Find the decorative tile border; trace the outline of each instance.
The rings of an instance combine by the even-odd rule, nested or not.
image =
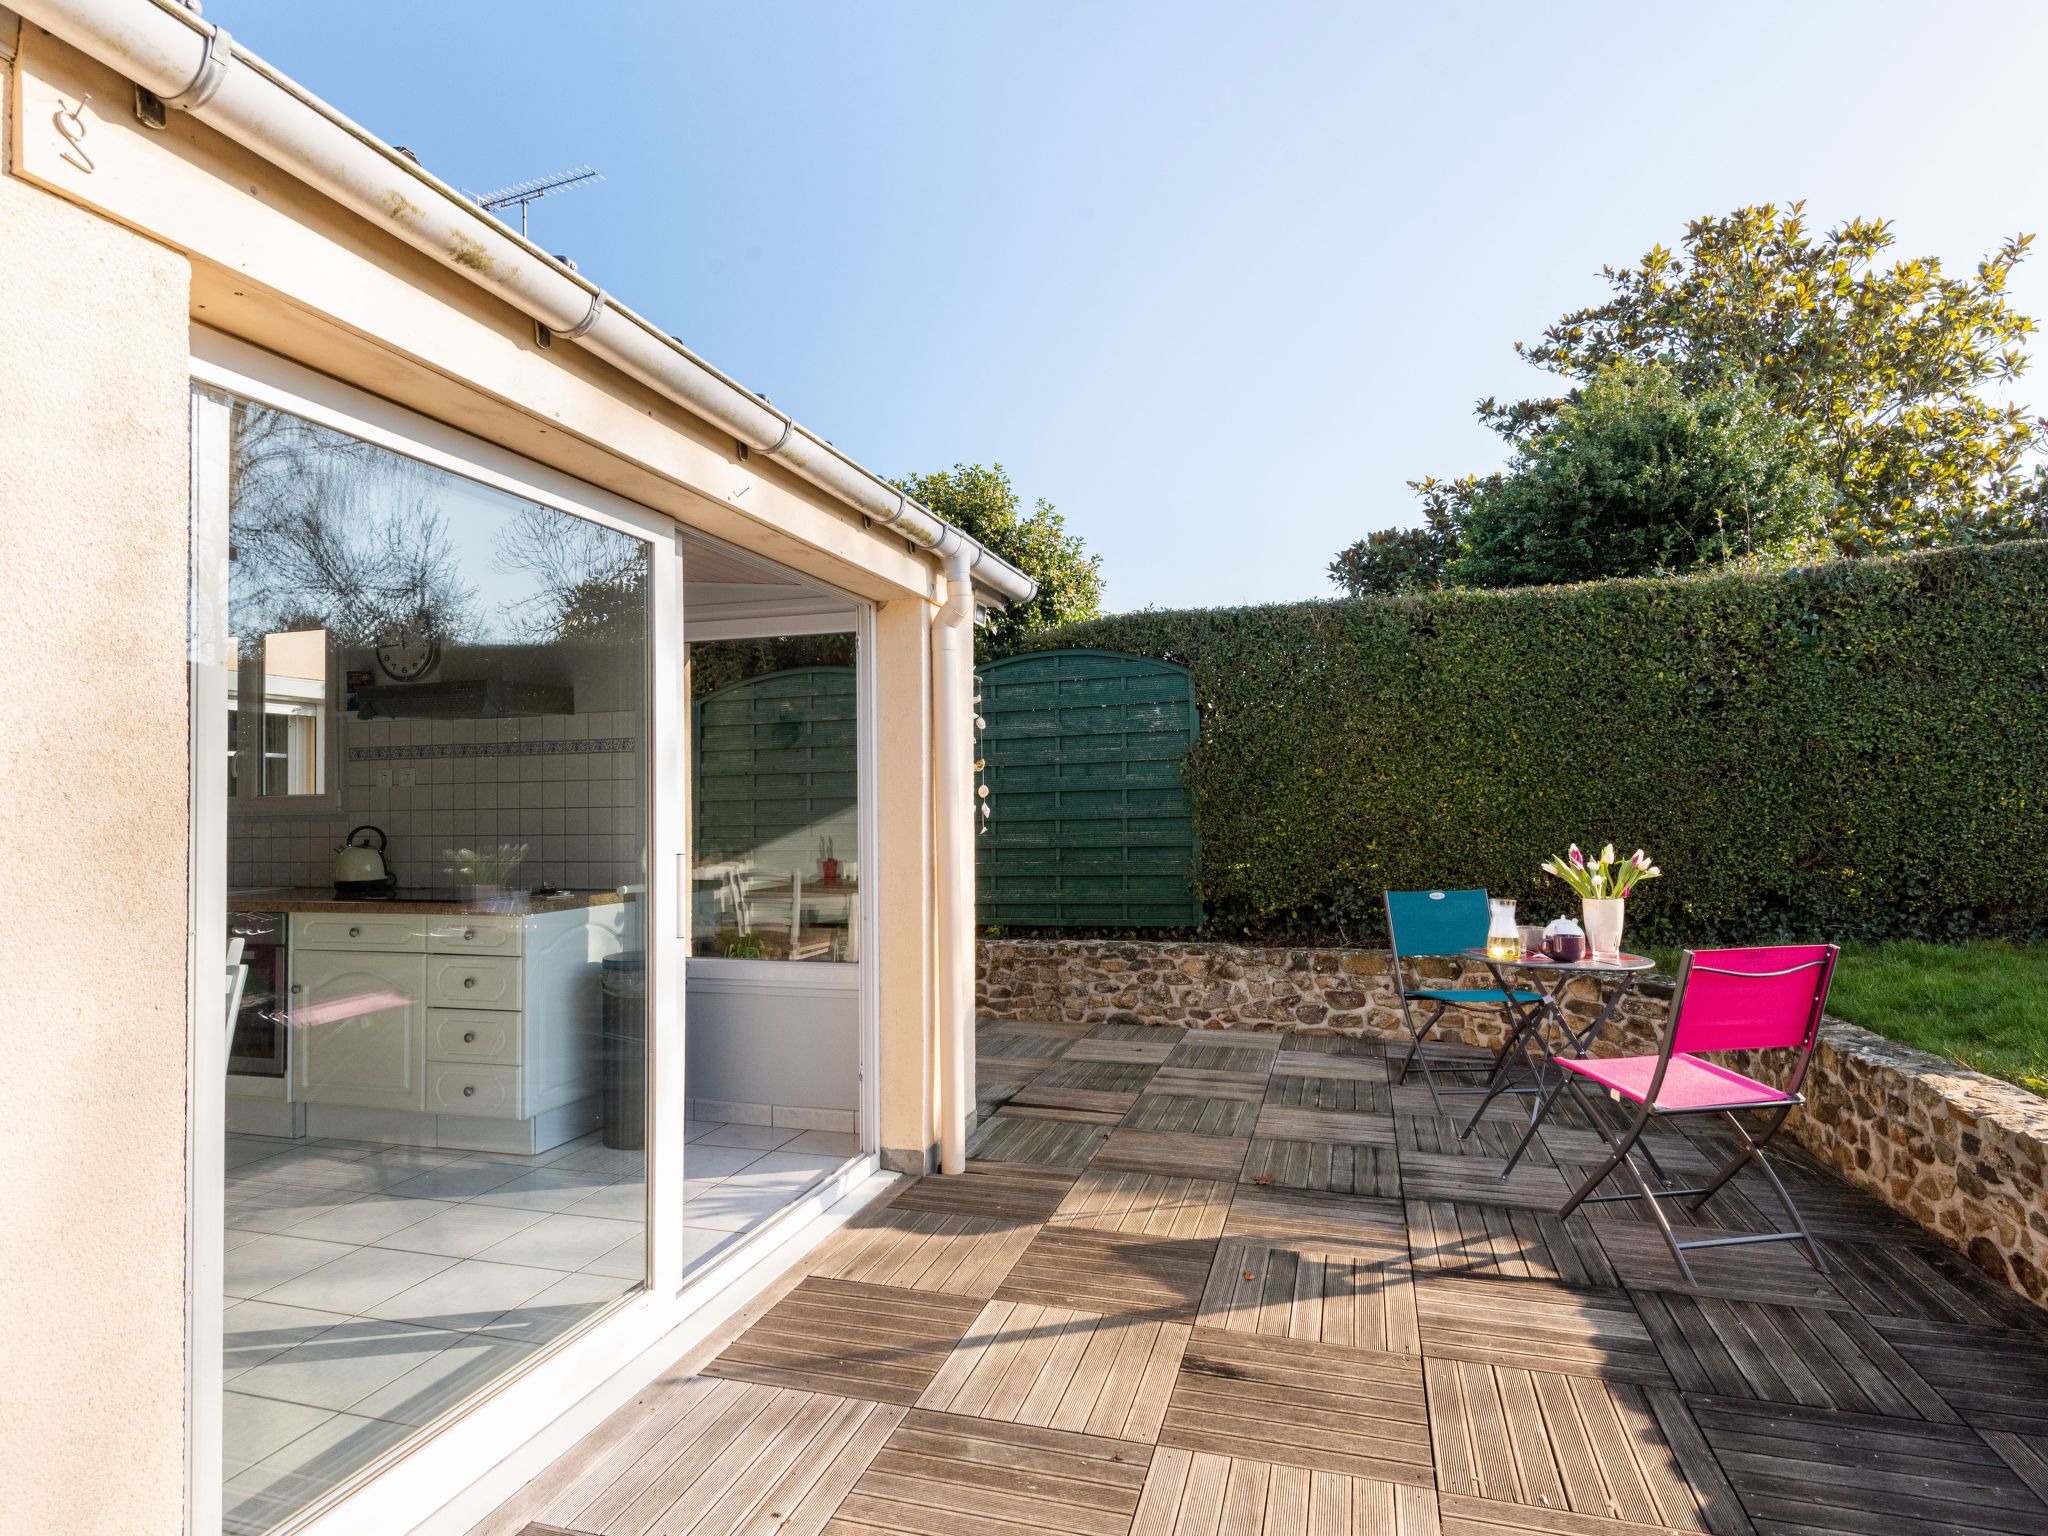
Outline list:
[[[348,748],[347,760],[351,762],[407,760],[633,753],[638,750],[638,739],[630,737],[611,737],[544,741],[355,747]]]

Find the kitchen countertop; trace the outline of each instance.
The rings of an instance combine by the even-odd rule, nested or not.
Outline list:
[[[567,892],[552,897],[530,896],[522,906],[506,908],[494,901],[476,902],[454,897],[408,896],[402,893],[394,899],[339,899],[329,890],[272,890],[229,893],[229,910],[295,913],[359,913],[382,912],[434,915],[516,915],[539,914],[622,904],[636,898],[612,890]]]

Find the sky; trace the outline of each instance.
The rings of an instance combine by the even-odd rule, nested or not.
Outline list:
[[[209,0],[207,19],[450,182],[478,193],[587,162],[606,180],[532,206],[534,238],[875,471],[892,477],[964,462],[1003,463],[1025,498],[1050,500],[1103,561],[1109,609],[1239,604],[1331,595],[1328,561],[1365,532],[1417,520],[1407,480],[1497,468],[1502,445],[1472,417],[1475,400],[1548,392],[1511,346],[1605,293],[1598,272],[1680,239],[1688,218],[1802,196],[1815,225],[1866,215],[1894,220],[1899,250],[1964,272],[2008,236],[2048,224],[2041,146],[2048,123],[2048,4],[2008,3],[1410,4],[1011,3],[1007,0],[703,3],[366,0],[318,5]],[[2048,248],[2014,282],[2017,307],[2048,317]],[[2048,361],[2013,396],[2048,410]]]

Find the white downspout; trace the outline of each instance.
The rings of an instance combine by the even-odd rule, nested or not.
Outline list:
[[[933,784],[936,866],[938,1056],[936,1091],[942,1174],[964,1172],[967,1119],[974,1102],[972,1053],[975,976],[974,932],[973,707],[973,605],[970,547],[963,537],[940,545],[946,563],[947,593],[933,632]]]

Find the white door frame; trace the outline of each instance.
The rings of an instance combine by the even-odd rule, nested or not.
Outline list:
[[[650,1082],[648,1165],[649,1284],[431,1433],[366,1470],[299,1530],[311,1536],[364,1531],[461,1530],[655,1375],[693,1336],[706,1332],[792,1257],[888,1185],[871,1152],[683,1282],[684,962],[688,884],[666,873],[686,871],[685,748],[689,719],[683,674],[682,556],[679,524],[609,493],[217,332],[193,327],[193,382],[264,402],[476,481],[647,540],[654,550],[650,629],[647,910]],[[221,986],[226,915],[225,668],[202,638],[223,634],[227,540],[225,410],[194,398],[193,802],[191,856],[191,1076],[188,1301],[188,1528],[192,1536],[217,1536],[221,1512],[223,1162],[226,1038]]]

